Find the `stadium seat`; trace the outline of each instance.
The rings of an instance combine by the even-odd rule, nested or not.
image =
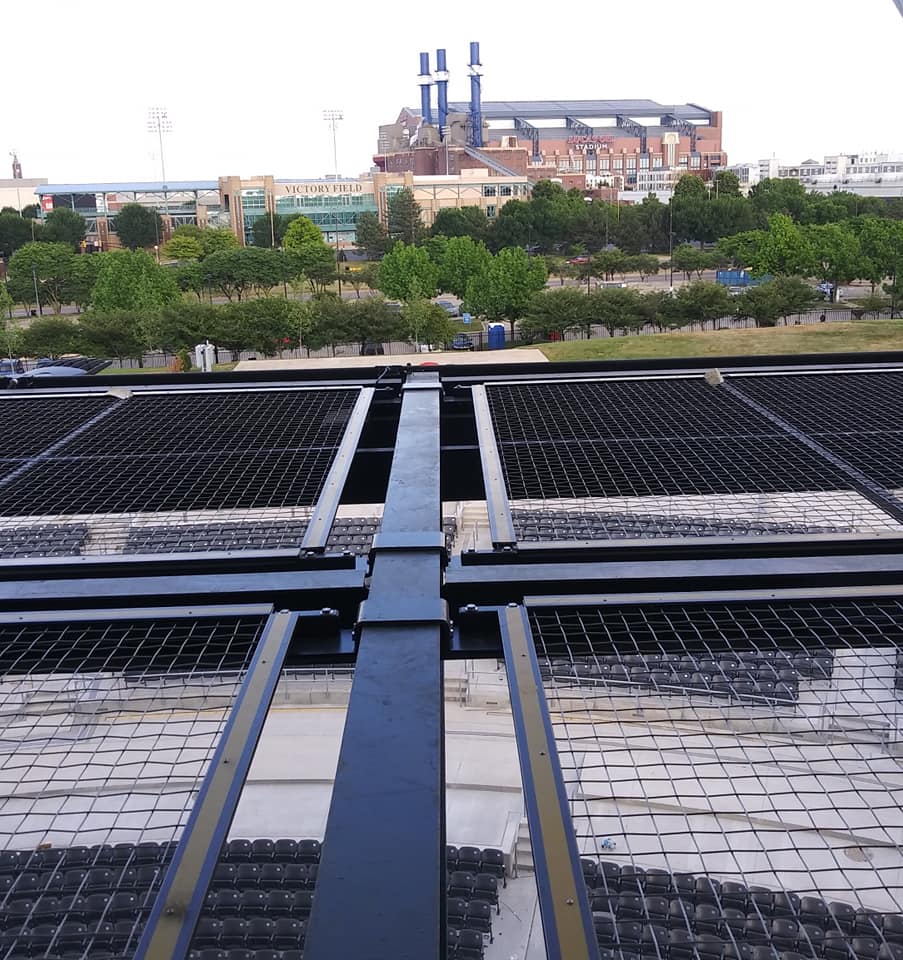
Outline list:
[[[820,898],[807,896],[803,896],[800,900],[799,910],[801,919],[806,923],[815,924],[823,926],[828,922],[829,914],[827,903]]]
[[[258,864],[249,862],[240,862],[235,864],[235,883],[236,887],[245,889],[251,887],[257,887],[259,884],[261,867]]]
[[[826,935],[823,942],[823,954],[826,960],[850,960],[850,953],[847,939],[841,931],[835,929],[829,931]]]
[[[112,898],[110,894],[106,893],[93,893],[83,898],[83,915],[86,920],[94,921],[105,917],[108,911]]]
[[[467,903],[466,899],[454,897],[447,900],[446,904],[447,924],[450,928],[457,929],[462,929],[465,924],[465,920]]]
[[[720,901],[721,885],[718,880],[707,877],[700,877],[696,880],[695,889],[696,902],[699,904],[707,903],[712,904],[718,904]]]
[[[448,895],[451,897],[460,897],[468,900],[472,896],[475,884],[475,875],[465,871],[454,871],[449,878]]]
[[[482,854],[481,850],[474,846],[463,846],[458,848],[458,870],[473,873],[475,874],[479,872]]]
[[[645,871],[642,867],[631,864],[621,866],[620,878],[621,891],[627,893],[636,893],[642,896],[644,889]]]
[[[756,915],[749,915],[744,926],[743,936],[746,942],[753,944],[767,944],[770,939],[770,923],[769,919]]]
[[[483,935],[478,931],[467,929],[463,929],[459,932],[458,943],[455,956],[457,960],[482,960],[484,954]]]
[[[597,943],[601,946],[610,945],[614,945],[616,941],[616,920],[613,914],[599,913],[593,913],[593,924]]]
[[[872,937],[854,937],[851,942],[851,950],[858,960],[877,960],[880,944],[878,940]]]
[[[618,920],[616,924],[616,932],[618,941],[622,947],[635,952],[641,941],[643,925],[639,922],[630,920]]]
[[[225,948],[238,947],[244,946],[248,931],[248,920],[240,917],[226,917],[221,922],[219,937],[219,944]]]
[[[698,903],[693,915],[693,926],[697,933],[703,933],[713,935],[717,935],[722,918],[722,911],[710,903]]]
[[[243,917],[260,916],[264,914],[268,900],[267,893],[259,889],[242,889],[240,893],[239,902],[239,915]]]
[[[310,915],[312,908],[314,895],[312,891],[306,890],[294,891],[294,914],[300,919],[306,919]]]
[[[620,891],[620,885],[621,869],[619,864],[609,861],[600,861],[598,864],[598,872],[599,882],[596,887],[603,886],[606,892],[612,893],[616,893]]]
[[[223,929],[224,921],[213,918],[205,917],[201,917],[195,929],[193,940],[194,944],[199,947],[217,946],[219,944]]]
[[[275,845],[273,841],[269,839],[257,839],[252,842],[251,858],[256,862],[272,861],[274,859]]]
[[[298,844],[296,840],[290,839],[279,839],[274,842],[273,861],[281,863],[292,863],[296,861],[298,850]]]
[[[320,842],[314,839],[305,839],[298,842],[297,861],[300,863],[319,863],[321,855],[321,846]]]
[[[695,914],[695,902],[679,898],[670,900],[668,916],[668,926],[672,929],[692,930]]]
[[[252,845],[250,841],[246,839],[235,839],[228,841],[226,847],[225,858],[226,862],[236,864],[250,862],[252,853]]]
[[[852,934],[856,913],[855,909],[848,904],[839,902],[832,902],[828,903],[828,910],[830,915],[829,926],[835,926],[846,933]]]
[[[884,916],[882,930],[884,938],[888,941],[896,944],[903,945],[903,916],[899,915],[889,914]]]
[[[855,911],[853,930],[854,936],[869,937],[873,938],[876,937],[880,938],[883,925],[882,920],[882,915],[873,911],[861,909]]]
[[[615,912],[619,919],[634,919],[641,918],[644,914],[644,899],[639,894],[627,893],[622,892],[618,898],[615,908]]]
[[[291,891],[281,890],[272,890],[263,895],[265,900],[265,911],[267,916],[274,918],[294,915],[295,911],[295,896]]]
[[[647,957],[662,957],[667,956],[669,948],[669,936],[667,927],[645,923],[642,930],[640,948],[641,955]]]
[[[284,871],[284,864],[269,862],[263,862],[259,868],[259,884],[261,888],[271,889],[281,887],[283,883]],[[239,866],[239,877],[242,868]]]
[[[498,881],[496,877],[490,874],[481,873],[476,876],[476,880],[473,895],[475,899],[484,901],[496,907],[496,912],[500,913],[498,887]]]
[[[507,886],[504,856],[502,850],[495,848],[484,848],[481,853],[480,873],[485,874],[489,874],[503,881],[503,886]]]
[[[490,942],[493,942],[492,921],[492,912],[489,903],[481,900],[471,900],[467,903],[465,917],[465,927],[489,934],[490,938]]]
[[[669,955],[672,960],[694,960],[694,940],[691,933],[685,929],[672,929],[669,930]]]
[[[668,899],[664,896],[653,896],[649,895],[649,878],[647,872],[647,896],[643,898],[643,915],[654,922],[659,921],[666,922],[670,904]]]
[[[134,855],[134,844],[125,842],[113,844],[112,853],[112,864],[121,867],[127,865],[132,859]]]
[[[796,950],[800,937],[800,931],[798,926],[794,921],[784,918],[777,918],[772,921],[770,929],[771,942],[779,951]]]
[[[283,872],[283,887],[287,889],[303,889],[308,887],[309,879],[309,864],[295,863],[293,864],[285,864]]]
[[[458,857],[458,852],[457,847],[450,845],[446,845],[446,868],[448,872],[452,872],[457,869]]]
[[[446,932],[446,957],[451,958],[454,956],[459,944],[460,936],[459,929],[452,927],[447,927]]]
[[[878,960],[903,960],[903,944],[885,942],[880,947],[878,955]]]
[[[221,919],[230,916],[236,916],[240,914],[241,893],[233,888],[224,888],[211,891],[205,903],[214,916]]]
[[[720,916],[719,931],[725,940],[735,939],[742,936],[746,919],[746,915],[744,911],[731,907],[723,907]]]
[[[289,949],[298,946],[304,942],[305,924],[301,920],[285,917],[281,917],[273,921],[271,939],[272,945],[278,949]]]
[[[133,858],[136,865],[143,864],[150,864],[160,862],[161,858],[161,852],[159,843],[152,841],[143,841],[135,845]]]

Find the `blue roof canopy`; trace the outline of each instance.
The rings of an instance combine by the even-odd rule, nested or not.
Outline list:
[[[165,193],[219,190],[219,182],[214,180],[206,181],[180,181],[156,182],[93,183],[77,184],[43,184],[35,188],[35,194],[42,195],[84,194],[97,193]]]

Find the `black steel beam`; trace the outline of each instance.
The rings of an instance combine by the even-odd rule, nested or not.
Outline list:
[[[254,755],[292,636],[298,614],[281,611],[272,615],[260,640],[221,738],[136,952],[134,960],[183,960],[187,957],[193,933],[203,908],[206,895]]]
[[[489,522],[491,539],[494,548],[513,547],[517,539],[513,524],[501,460],[497,444],[485,386],[475,384],[472,389],[473,407],[476,424]]]
[[[547,960],[598,960],[599,953],[564,783],[529,624],[524,608],[512,604],[500,611],[501,627],[508,681],[539,901]]]
[[[361,610],[359,651],[328,819],[314,905],[304,948],[307,960],[332,960],[354,957],[358,960],[441,960],[445,955],[445,902],[444,721],[442,645],[449,629],[440,594],[443,549],[431,535],[441,528],[439,433],[440,383],[436,373],[414,373],[405,384],[398,435],[381,529],[384,547],[374,551],[370,593]],[[386,898],[403,892],[404,918],[386,906]],[[372,872],[361,865],[379,864],[379,890],[374,889]]]
[[[353,458],[355,454],[374,393],[373,388],[362,388],[346,425],[342,439],[326,478],[303,539],[301,546],[302,551],[324,551],[333,524]]]

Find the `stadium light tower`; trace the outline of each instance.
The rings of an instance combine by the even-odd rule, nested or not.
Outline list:
[[[168,196],[166,183],[165,160],[163,142],[163,134],[172,132],[172,125],[165,107],[151,107],[148,111],[148,131],[157,134],[160,152],[161,175],[164,197],[164,208],[167,218],[169,214],[168,207]]]
[[[323,119],[330,125],[332,133],[333,149],[334,171],[335,178],[338,179],[337,148],[337,126],[339,122],[343,120],[343,112],[338,109],[329,109],[323,111]]]

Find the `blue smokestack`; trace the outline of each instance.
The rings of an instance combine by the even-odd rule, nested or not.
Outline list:
[[[420,82],[422,123],[432,124],[431,100],[430,91],[431,81],[428,52],[420,52],[420,73],[418,78]]]
[[[469,68],[471,83],[470,119],[471,133],[471,146],[478,147],[483,147],[482,128],[481,99],[481,68],[479,48],[479,42],[470,42],[470,59]]]
[[[445,129],[447,125],[448,105],[447,97],[448,75],[445,49],[437,49],[436,54],[436,79],[438,106],[438,119],[440,138],[444,140],[445,136]]]

